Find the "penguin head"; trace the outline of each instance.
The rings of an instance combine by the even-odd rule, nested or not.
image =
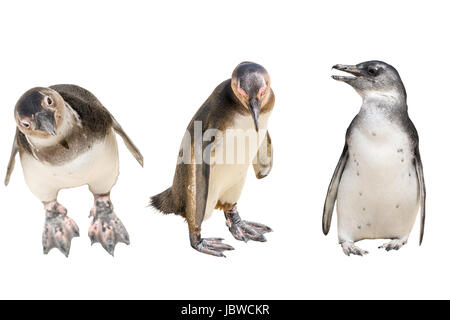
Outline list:
[[[335,69],[351,74],[353,76],[345,76],[333,75],[332,78],[336,80],[345,82],[352,86],[363,98],[370,94],[377,93],[400,96],[406,98],[406,92],[399,74],[395,68],[385,62],[379,61],[368,61],[355,65],[346,65],[338,64],[332,67]]]
[[[56,136],[63,119],[65,103],[62,97],[54,90],[47,88],[38,87],[29,90],[20,98],[15,107],[15,117],[17,125],[20,131],[26,135],[42,138],[46,138],[52,136]]]
[[[244,107],[249,110],[254,120],[256,131],[259,130],[258,120],[261,109],[263,109],[270,95],[271,90],[270,87],[270,77],[265,68],[258,64],[250,62],[242,62],[233,70],[231,81],[232,90]]]

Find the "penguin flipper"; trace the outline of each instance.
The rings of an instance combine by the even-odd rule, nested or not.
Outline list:
[[[222,238],[201,238],[201,225],[204,219],[207,207],[208,199],[210,171],[211,152],[214,148],[214,144],[208,145],[203,141],[201,147],[194,146],[195,142],[191,140],[191,160],[189,164],[182,164],[187,172],[187,176],[189,183],[185,189],[186,207],[186,219],[188,223],[190,243],[192,247],[199,252],[219,257],[225,257],[223,251],[234,250],[234,248],[222,242]]]
[[[420,237],[419,244],[421,244],[423,239],[425,222],[425,214],[426,208],[425,204],[426,200],[426,191],[424,178],[423,169],[422,163],[419,150],[417,145],[415,152],[415,164],[417,177],[419,185],[420,198],[421,216],[420,233]]]
[[[6,187],[9,183],[11,175],[14,169],[15,164],[15,160],[16,154],[17,154],[19,149],[18,140],[18,130],[16,130],[16,133],[14,139],[10,157],[4,182],[4,183]]]
[[[346,143],[336,168],[329,186],[324,206],[322,225],[323,232],[326,236],[328,233],[330,228],[332,216],[334,210],[335,202],[337,197],[338,189],[343,172],[348,159],[348,147],[347,143]]]
[[[195,141],[191,145],[191,158],[190,164],[184,164],[188,167],[187,169],[188,181],[190,181],[191,188],[188,187],[186,191],[187,195],[186,199],[188,199],[187,203],[186,214],[188,221],[191,225],[191,227],[200,228],[200,227],[205,215],[208,197],[210,172],[210,152],[205,152],[205,143],[201,143],[203,144],[202,148],[198,148],[194,147]],[[202,155],[198,153],[202,151]]]
[[[116,133],[120,135],[122,138],[126,146],[141,166],[143,167],[144,163],[144,160],[142,155],[136,146],[132,141],[131,139],[125,132],[121,126],[113,116],[111,114],[112,122],[112,126]]]
[[[267,176],[270,172],[272,168],[273,164],[273,150],[271,138],[268,130],[253,162],[253,166],[255,174],[258,179],[261,179]]]

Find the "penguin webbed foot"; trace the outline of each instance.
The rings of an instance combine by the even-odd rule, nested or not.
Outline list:
[[[378,247],[380,249],[384,249],[387,251],[395,250],[399,250],[401,248],[407,243],[407,239],[393,239],[393,240]]]
[[[201,232],[191,231],[189,233],[191,246],[196,250],[200,252],[218,257],[226,257],[222,252],[229,250],[233,250],[235,249],[231,246],[222,242],[225,239],[219,238],[201,238],[200,233]]]
[[[265,225],[258,223],[241,220],[235,205],[231,210],[225,211],[226,224],[231,232],[235,239],[246,242],[250,240],[262,242],[266,242],[267,241],[264,234],[273,231],[271,228]]]
[[[67,210],[55,200],[44,204],[46,211],[46,218],[42,238],[43,250],[44,254],[48,254],[52,248],[58,248],[67,258],[70,252],[71,240],[75,237],[79,237],[79,228],[73,220],[67,216]]]
[[[116,244],[122,242],[128,245],[130,244],[129,235],[124,225],[114,212],[112,203],[108,197],[100,197],[95,199],[95,205],[91,212],[91,216],[93,216],[93,220],[89,228],[88,235],[91,241],[91,246],[98,241],[106,251],[113,256]]]
[[[354,255],[362,256],[368,254],[369,252],[362,249],[358,247],[352,242],[345,241],[347,242],[341,242],[341,246],[345,255],[349,256],[353,254]]]

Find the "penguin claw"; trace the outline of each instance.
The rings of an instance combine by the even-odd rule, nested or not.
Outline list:
[[[344,242],[340,244],[342,245],[341,246],[345,255],[350,256],[351,254],[361,256],[368,254],[369,252],[362,249],[354,245],[354,243],[350,242]]]
[[[191,244],[194,249],[200,252],[219,257],[226,257],[223,253],[223,251],[229,250],[233,250],[235,249],[231,246],[222,242],[223,239],[219,238],[203,238],[198,241],[198,242]]]
[[[238,240],[246,242],[250,240],[262,242],[266,242],[267,240],[264,235],[264,233],[272,232],[271,228],[262,224],[241,220],[237,222],[233,222],[232,220],[227,220],[227,225],[234,238]]]
[[[395,250],[399,250],[402,247],[407,243],[407,240],[401,239],[395,239],[378,247],[380,249],[384,249],[387,251]]]
[[[122,222],[113,211],[112,205],[109,200],[105,202],[97,199],[95,210],[93,210],[93,214],[94,218],[89,228],[88,235],[91,241],[91,245],[98,242],[113,257],[116,244],[122,242],[128,245],[130,244],[129,235]]]
[[[261,233],[266,233],[273,232],[273,230],[269,227],[265,225],[258,223],[246,221],[243,221],[247,224],[253,228],[257,230]]]
[[[43,251],[44,254],[48,254],[53,248],[58,248],[67,258],[70,252],[71,240],[75,237],[79,237],[79,229],[75,222],[70,218],[66,214],[66,210],[62,211],[55,207],[54,210],[47,210],[47,214],[42,237]]]

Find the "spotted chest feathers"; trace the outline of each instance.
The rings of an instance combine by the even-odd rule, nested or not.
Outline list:
[[[418,185],[414,162],[413,144],[408,134],[401,125],[392,115],[382,111],[368,112],[360,116],[352,127],[347,138],[349,157],[339,185],[337,204],[339,237],[341,241],[355,241],[363,239],[390,238],[402,238],[410,234],[418,209]]]

